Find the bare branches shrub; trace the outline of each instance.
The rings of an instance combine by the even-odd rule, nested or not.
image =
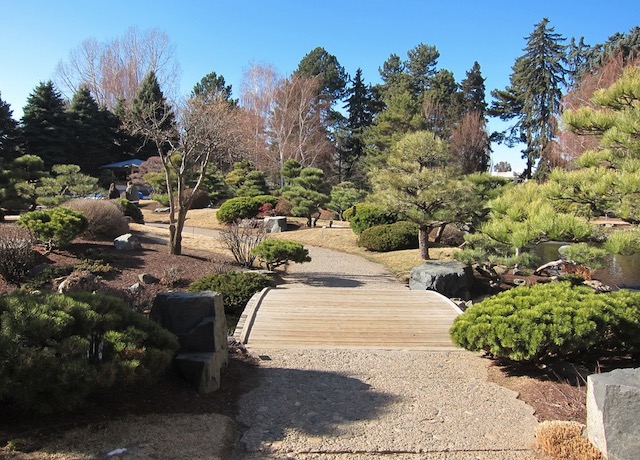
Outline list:
[[[88,226],[82,235],[91,240],[110,239],[115,238],[128,232],[129,228],[127,220],[122,210],[117,204],[110,201],[104,200],[74,199],[64,205],[82,213],[88,221]]]
[[[36,264],[36,254],[33,248],[35,240],[31,232],[26,228],[10,224],[0,224],[0,275],[9,283],[17,285],[25,278],[28,272]]]
[[[251,251],[266,238],[266,230],[262,221],[245,219],[240,221],[235,221],[227,225],[220,233],[220,241],[230,250],[238,264],[244,267],[252,267],[256,257]]]

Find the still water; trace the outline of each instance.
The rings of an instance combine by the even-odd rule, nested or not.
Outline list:
[[[614,256],[608,256],[606,268],[594,272],[593,278],[613,287],[635,289],[640,289],[640,254],[636,254],[629,256],[616,255]],[[533,250],[534,254],[538,257],[540,264],[559,259],[558,248],[568,243],[560,242],[546,242],[538,245]]]

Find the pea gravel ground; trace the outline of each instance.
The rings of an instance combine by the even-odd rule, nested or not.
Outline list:
[[[539,458],[533,450],[536,422],[533,409],[518,399],[516,393],[487,381],[487,361],[476,354],[460,350],[455,352],[400,350],[306,350],[250,349],[251,353],[261,359],[257,387],[240,399],[238,423],[243,431],[236,450],[237,459],[359,459],[526,460]],[[311,247],[312,263],[290,265],[283,288],[296,286],[408,289],[381,266],[353,255]]]

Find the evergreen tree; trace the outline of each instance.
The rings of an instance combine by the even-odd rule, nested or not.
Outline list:
[[[484,117],[487,110],[487,104],[485,98],[486,94],[485,79],[482,75],[479,63],[476,61],[471,69],[466,72],[466,78],[462,80],[460,85],[461,91],[461,103],[463,112],[468,112],[477,111]]]
[[[108,110],[100,108],[88,89],[82,87],[74,96],[68,109],[74,137],[74,142],[69,147],[69,151],[72,158],[72,163],[80,166],[83,173],[96,176],[99,172],[99,166],[115,161],[119,157],[116,143],[119,120]]]
[[[140,127],[138,134],[145,138],[151,143],[156,150],[155,154],[165,155],[170,149],[167,139],[176,137],[175,126],[175,116],[160,87],[155,74],[152,70],[142,82],[139,90],[132,102],[130,110],[130,116],[135,124]],[[151,150],[141,150],[139,156],[146,160],[151,154]],[[156,139],[150,139],[149,135],[156,137]]]
[[[451,129],[458,120],[459,116],[458,91],[458,86],[452,72],[442,69],[434,75],[430,82],[430,86],[424,93],[424,101],[423,108],[426,121],[425,129],[444,139],[449,138]]]
[[[73,140],[71,126],[64,101],[60,93],[54,86],[52,81],[40,83],[30,95],[25,106],[20,129],[21,135],[21,149],[27,154],[39,156],[44,162],[46,170],[56,164],[65,164],[72,163],[73,159],[69,147]]]
[[[503,90],[496,90],[491,93],[495,100],[490,112],[506,120],[516,120],[515,125],[511,127],[506,137],[509,142],[524,142],[526,146],[522,156],[528,162],[523,176],[531,178],[534,163],[539,159],[538,173],[543,175],[548,172],[549,164],[546,157],[547,150],[556,133],[556,118],[561,112],[562,87],[565,83],[566,71],[564,65],[566,58],[565,53],[566,47],[560,43],[565,39],[554,31],[554,27],[549,27],[549,22],[546,18],[534,26],[534,31],[527,38],[527,44],[524,49],[525,54],[516,60],[510,80],[510,86]]]
[[[210,72],[197,83],[192,90],[191,97],[203,97],[207,100],[217,97],[220,97],[236,106],[237,102],[238,101],[232,100],[232,85],[226,85],[226,81],[222,75],[217,75],[216,72]]]
[[[292,185],[288,186],[283,189],[282,196],[292,204],[292,215],[297,216],[303,216],[307,218],[307,227],[315,226],[315,223],[319,217],[319,211],[329,200],[330,187],[326,179],[322,170],[314,167],[305,167],[300,172],[299,176],[292,179]],[[317,214],[317,219],[313,219],[314,214]]]
[[[18,142],[17,137],[17,123],[12,116],[12,111],[9,104],[3,101],[0,93],[0,163],[13,160],[17,154],[17,146]]]
[[[345,107],[348,111],[348,116],[345,128],[345,137],[338,152],[338,157],[336,166],[338,181],[341,182],[352,178],[357,174],[356,165],[364,156],[365,152],[365,143],[363,139],[363,134],[366,128],[370,126],[373,120],[373,105],[374,103],[371,88],[365,84],[362,78],[362,70],[358,68],[351,85],[346,92],[348,96]]]
[[[426,45],[421,43],[407,52],[408,58],[405,64],[405,68],[408,75],[411,87],[415,96],[419,96],[432,86],[432,80],[436,75],[436,69],[437,61],[440,55],[435,46]]]
[[[348,81],[348,76],[343,66],[341,66],[336,57],[328,52],[322,47],[317,47],[302,58],[294,74],[301,77],[316,77],[320,78],[320,87],[321,93],[328,97],[332,102],[342,98]]]

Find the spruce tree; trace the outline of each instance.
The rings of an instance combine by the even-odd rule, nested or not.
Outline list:
[[[510,86],[503,90],[496,90],[491,93],[495,99],[490,112],[506,120],[516,120],[515,124],[503,138],[510,142],[523,142],[526,146],[523,152],[523,158],[528,162],[524,174],[525,178],[531,178],[535,162],[539,160],[538,173],[542,175],[548,172],[549,164],[546,157],[547,149],[556,134],[556,119],[561,113],[562,88],[565,84],[566,70],[564,66],[566,61],[565,46],[560,43],[565,39],[559,34],[554,32],[554,28],[550,26],[546,18],[536,25],[534,30],[527,38],[527,44],[524,50],[525,54],[516,60],[510,80]]]
[[[105,109],[101,109],[87,88],[81,88],[75,94],[68,109],[68,113],[71,121],[74,140],[73,144],[69,146],[69,151],[72,158],[71,163],[78,165],[85,174],[96,176],[100,172],[99,167],[117,160],[118,153],[116,144],[118,124],[118,120],[112,113]]]
[[[66,105],[60,93],[54,86],[52,82],[48,81],[39,84],[30,95],[25,106],[20,129],[21,133],[21,147],[24,153],[38,156],[44,160],[45,169],[49,169],[56,164],[69,164],[74,161],[68,146],[73,142],[73,137],[69,117],[66,111]]]
[[[462,80],[460,85],[461,91],[461,103],[463,111],[464,112],[478,111],[484,117],[487,110],[487,104],[485,98],[486,94],[485,79],[482,75],[479,63],[476,61],[471,69],[466,72],[466,78]]]
[[[3,101],[0,93],[0,165],[4,162],[8,162],[15,158],[18,153],[17,148],[17,123],[12,116],[12,111],[9,104]]]

